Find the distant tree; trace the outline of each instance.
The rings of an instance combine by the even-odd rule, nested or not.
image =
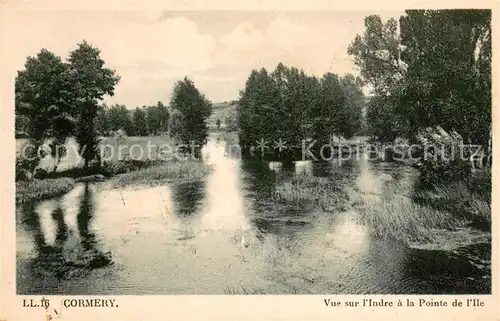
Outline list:
[[[123,130],[127,136],[134,136],[135,132],[133,124],[131,117],[130,112],[126,107],[127,106],[115,104],[109,109],[108,114],[108,118],[110,131],[116,132],[119,130]]]
[[[98,133],[103,136],[107,136],[109,135],[111,130],[110,126],[109,107],[105,104],[103,104],[98,106],[98,108],[96,120],[96,125]]]
[[[188,146],[197,145],[197,152],[205,144],[208,136],[208,130],[207,121],[212,112],[212,105],[210,101],[206,99],[204,95],[195,87],[194,82],[187,78],[176,83],[174,87],[170,105],[172,110],[171,135],[178,143]]]
[[[157,135],[163,132],[164,133],[168,131],[168,124],[170,116],[168,109],[162,102],[158,102],[157,105],[149,106],[146,107],[146,119],[149,135]]]
[[[343,125],[340,117],[343,113],[343,106],[345,102],[345,96],[338,75],[331,73],[325,73],[319,82],[318,97],[317,102],[311,106],[311,121],[312,125],[311,138],[317,141],[319,146],[330,143],[333,134],[339,135],[340,131],[339,126]]]
[[[114,89],[120,78],[116,75],[115,71],[104,67],[105,62],[100,56],[100,50],[83,41],[82,43],[78,44],[78,48],[70,53],[68,61],[69,63],[70,79],[72,84],[75,104],[79,107],[79,114],[76,138],[79,145],[81,155],[84,159],[84,166],[88,167],[89,163],[98,158],[99,154],[98,144],[99,144],[95,122],[98,110],[98,102],[106,95],[114,95]]]
[[[246,83],[245,88],[240,94],[240,98],[237,107],[237,116],[239,128],[238,136],[243,155],[248,154],[250,150],[251,146],[255,146],[256,142],[261,140],[265,141],[274,140],[275,136],[281,135],[277,129],[280,127],[278,117],[284,118],[284,115],[278,115],[278,99],[281,99],[276,83],[271,77],[265,68],[258,70],[252,70]],[[270,117],[271,114],[275,117]]]
[[[159,126],[159,132],[163,132],[164,133],[168,132],[168,127],[170,116],[170,112],[167,106],[166,106],[160,101],[159,101],[156,106],[157,113]]]
[[[136,135],[140,136],[144,136],[148,135],[148,128],[146,120],[146,113],[144,109],[145,109],[137,107],[134,111],[132,117],[133,121],[133,125],[135,130]]]

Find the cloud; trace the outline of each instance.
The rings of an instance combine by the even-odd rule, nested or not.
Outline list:
[[[114,68],[121,77],[121,81],[116,89],[114,101],[126,97],[126,104],[141,105],[158,99],[147,96],[153,92],[148,90],[141,94],[138,88],[145,89],[144,84],[152,85],[148,79],[155,78],[166,87],[172,87],[172,82],[164,83],[165,79],[180,79],[187,75],[213,68],[212,53],[215,47],[215,41],[212,35],[202,34],[195,23],[182,17],[160,19],[160,13],[156,14],[151,12],[139,13],[94,13],[80,12],[76,13],[50,12],[21,12],[11,22],[16,32],[7,39],[9,51],[10,71],[13,76],[16,71],[22,69],[27,56],[34,56],[43,48],[47,48],[65,59],[70,51],[76,48],[77,44],[84,39],[101,50],[101,55],[109,67]],[[136,95],[128,93],[133,91]]]
[[[155,76],[159,77],[179,75],[203,70],[212,67],[211,53],[215,44],[212,36],[200,33],[195,23],[184,18],[161,19],[154,24],[139,24],[129,23],[113,29],[109,35],[108,42],[102,44],[103,53],[113,58],[113,63],[119,66],[123,66],[124,70],[128,67],[136,73],[148,73],[151,77],[151,66],[162,67],[155,70]]]
[[[249,23],[242,23],[229,33],[222,36],[216,49],[214,61],[219,65],[229,64],[240,70],[243,69],[247,72],[254,68],[264,67],[272,70],[280,62],[302,68],[307,72],[319,76],[328,71],[340,73],[355,72],[354,65],[346,53],[348,44],[354,37],[347,26],[340,24],[335,27],[336,34],[341,36],[332,36],[330,32],[319,27],[314,27],[292,22],[284,16],[278,16],[273,20],[262,30]]]
[[[25,11],[9,16],[6,24],[14,32],[4,33],[4,47],[2,53],[8,55],[6,68],[14,75],[16,70],[22,69],[27,56],[34,55],[45,47],[64,58],[84,39],[101,49],[101,55],[109,67],[115,69],[122,78],[113,97],[106,101],[110,103],[122,103],[132,107],[155,103],[159,100],[168,101],[174,82],[186,76],[192,78],[209,99],[216,101],[236,99],[246,80],[251,69],[264,67],[271,71],[280,62],[304,69],[307,73],[319,76],[328,71],[340,74],[355,73],[356,69],[346,51],[349,44],[358,32],[363,31],[363,13],[333,14],[282,13],[275,16],[254,14],[249,16],[224,13],[228,17],[237,17],[229,23],[218,16],[200,17],[179,14],[167,16],[155,11],[138,12],[134,11],[104,12],[76,11],[71,12],[55,11]]]

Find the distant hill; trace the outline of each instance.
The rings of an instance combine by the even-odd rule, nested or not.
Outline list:
[[[224,127],[224,123],[229,113],[236,108],[238,102],[234,101],[227,102],[221,102],[213,103],[212,108],[213,106],[213,112],[209,120],[209,128],[211,129],[215,129],[217,128],[216,124],[218,118],[221,122],[221,127]]]

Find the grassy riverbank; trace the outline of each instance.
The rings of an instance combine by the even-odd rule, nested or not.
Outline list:
[[[109,183],[111,188],[124,187],[131,185],[155,185],[174,181],[176,182],[200,180],[210,172],[211,168],[199,161],[175,161],[172,162],[156,165],[119,175],[111,179]]]
[[[35,180],[29,181],[22,181],[16,182],[16,203],[21,204],[33,201],[41,200],[50,198],[62,195],[68,192],[73,188],[75,184],[75,180],[71,178],[65,177],[54,179]]]
[[[123,187],[133,184],[159,184],[171,181],[197,180],[203,178],[211,169],[198,160],[181,161],[173,156],[175,149],[175,143],[167,136],[148,136],[146,137],[126,137],[119,142],[113,137],[104,138],[101,142],[104,147],[103,156],[104,163],[100,166],[95,165],[84,168],[76,152],[75,140],[71,139],[67,142],[68,156],[61,162],[56,172],[52,171],[53,165],[50,157],[42,161],[40,166],[45,169],[43,176],[30,181],[16,181],[16,202],[21,203],[55,197],[69,192],[74,186],[78,179],[94,175],[102,175],[108,179],[111,187]],[[19,139],[18,146],[18,152],[27,141]]]
[[[394,186],[386,189],[394,191],[381,194],[382,190],[378,189],[375,193],[365,191],[361,188],[342,187],[341,180],[334,177],[316,177],[308,175],[299,175],[286,178],[279,178],[273,197],[276,201],[300,208],[307,208],[336,215],[340,212],[347,212],[352,218],[368,228],[371,234],[376,237],[396,239],[407,244],[421,243],[444,244],[451,242],[463,245],[487,238],[491,228],[491,180],[488,173],[481,173],[460,181],[438,183],[415,191],[413,195],[406,195],[398,192]],[[396,184],[393,180],[385,184]]]

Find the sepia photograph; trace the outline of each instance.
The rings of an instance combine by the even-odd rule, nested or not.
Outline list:
[[[17,295],[391,295],[492,294],[492,11],[488,9],[411,9],[372,11],[310,11],[40,10],[20,11],[15,14],[14,42],[10,42],[7,71],[13,76],[15,155],[15,290]]]

